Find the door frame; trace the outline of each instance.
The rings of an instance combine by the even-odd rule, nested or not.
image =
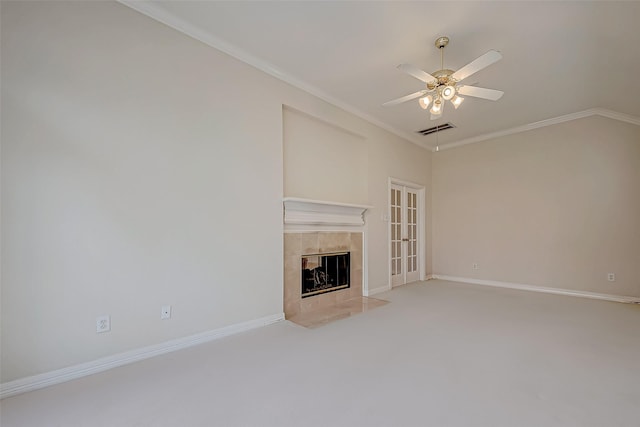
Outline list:
[[[418,248],[418,258],[419,280],[425,280],[426,276],[426,230],[425,226],[426,222],[425,186],[420,184],[392,177],[389,177],[388,179],[386,215],[385,216],[387,224],[387,254],[388,284],[388,291],[393,288],[392,284],[391,255],[392,257],[391,242],[391,192],[392,184],[409,188],[417,192],[418,202],[418,231],[417,233],[419,241]]]

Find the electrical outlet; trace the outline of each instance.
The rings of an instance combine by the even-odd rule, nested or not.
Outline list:
[[[479,268],[478,263],[473,263],[472,266],[473,269],[476,270]]]
[[[171,306],[169,305],[165,305],[167,306],[162,306],[161,311],[161,319],[170,319],[171,317]]]
[[[608,273],[607,277],[608,281],[613,282],[615,281],[615,273]]]
[[[103,315],[105,316],[100,316],[96,318],[96,332],[98,333],[109,332],[110,330],[110,316],[108,315]]]

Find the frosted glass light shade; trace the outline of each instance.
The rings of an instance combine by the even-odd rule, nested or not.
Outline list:
[[[456,110],[460,105],[461,105],[464,100],[465,99],[461,97],[456,95],[452,100],[452,102]]]
[[[455,96],[456,92],[454,87],[449,85],[447,87],[446,85],[442,91],[442,98],[446,100],[450,100],[451,99]]]
[[[419,104],[422,109],[427,109],[432,100],[433,99],[431,95],[428,95],[424,97],[419,99]]]
[[[436,100],[433,104],[432,108],[431,108],[430,112],[435,115],[441,114],[442,108],[442,104],[440,100]]]

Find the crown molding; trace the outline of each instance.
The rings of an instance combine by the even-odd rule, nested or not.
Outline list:
[[[209,32],[178,17],[155,3],[137,0],[116,0],[121,4],[149,17],[249,65],[343,110],[422,148],[435,153],[436,149],[413,134],[400,130],[365,113],[353,106],[337,99],[318,88],[302,81],[273,65],[256,57],[232,44],[220,39]],[[601,108],[594,108],[582,111],[540,121],[512,128],[439,145],[439,150],[444,150],[501,137],[591,116],[598,115],[633,124],[640,126],[640,117],[625,114]]]
[[[628,123],[640,126],[640,117],[634,116],[627,114],[621,113],[611,110],[600,108],[593,108],[594,114],[596,114],[605,117]]]
[[[383,122],[361,111],[355,107],[339,100],[316,87],[300,80],[266,61],[262,60],[239,48],[215,36],[209,32],[178,17],[156,4],[147,1],[131,0],[116,0],[121,4],[147,16],[203,43],[229,55],[292,86],[297,88],[335,106],[424,149],[430,150],[430,146],[416,136],[398,129]]]
[[[593,108],[587,110],[560,116],[516,127],[496,132],[481,135],[450,143],[440,145],[438,150],[444,150],[474,143],[480,142],[504,136],[515,134],[579,119],[597,115],[605,117],[640,126],[640,117],[625,114],[602,108]],[[430,151],[435,152],[435,147]]]

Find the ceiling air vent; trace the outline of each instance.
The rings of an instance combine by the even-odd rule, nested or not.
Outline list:
[[[429,128],[418,131],[416,132],[424,136],[429,135],[436,132],[440,132],[449,129],[456,128],[453,124],[448,122],[444,124]]]

